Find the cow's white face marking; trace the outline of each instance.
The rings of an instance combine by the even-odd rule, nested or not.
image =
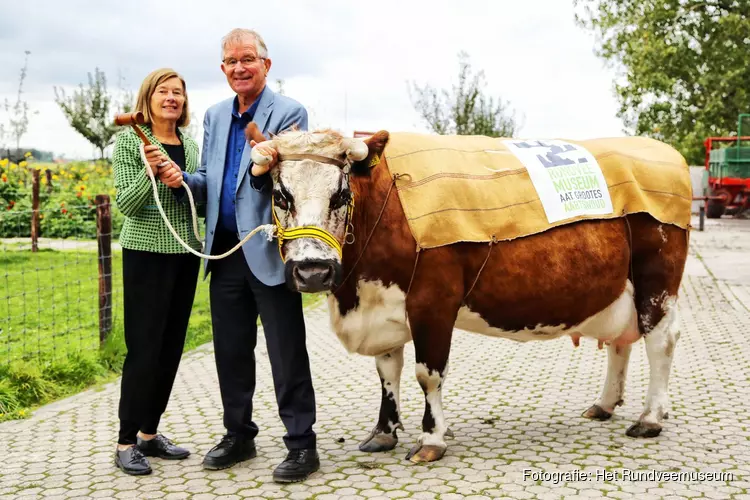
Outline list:
[[[328,296],[328,304],[332,328],[348,352],[371,356],[378,356],[389,352],[411,341],[411,334],[405,308],[405,293],[395,284],[385,287],[381,280],[373,281],[359,280],[357,284],[358,306],[342,316],[339,311],[338,301],[333,294]]]
[[[314,226],[328,230],[343,246],[346,226],[347,203],[350,195],[348,183],[340,168],[334,165],[320,163],[308,160],[285,163],[276,174],[273,193],[275,214],[284,228],[307,226]],[[340,263],[340,257],[334,248],[319,240],[311,238],[301,238],[285,242],[283,250],[287,260],[297,261],[310,260],[332,260]]]
[[[273,192],[276,216],[284,228],[312,225],[327,230],[343,244],[345,232],[345,217],[350,194],[347,174],[352,163],[366,158],[369,152],[367,144],[362,139],[348,138],[332,130],[314,132],[292,130],[283,132],[272,139],[256,145],[251,152],[252,161],[259,165],[267,165],[272,158],[260,152],[266,148],[274,149],[278,153],[280,162],[278,167],[271,170],[274,186]],[[325,243],[314,239],[303,238],[285,242],[284,252],[289,261],[334,261],[340,263],[340,259],[336,251]],[[308,158],[293,157],[289,155],[307,155]],[[319,158],[309,158],[310,154]]]
[[[581,336],[608,342],[614,341],[628,343],[635,341],[639,338],[637,322],[637,314],[633,298],[634,290],[632,283],[628,280],[624,291],[614,302],[604,309],[577,325],[570,326],[564,325],[539,325],[535,328],[516,331],[508,331],[490,326],[478,313],[471,311],[466,305],[459,310],[456,322],[456,327],[471,332],[523,342],[535,340],[550,340],[558,338],[564,335]]]

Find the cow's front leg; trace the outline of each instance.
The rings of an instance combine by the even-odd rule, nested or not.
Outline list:
[[[409,452],[406,458],[416,463],[437,461],[442,458],[447,448],[444,438],[449,434],[442,407],[442,388],[447,372],[447,359],[443,369],[432,368],[426,363],[420,362],[416,363],[416,373],[417,379],[425,395],[425,410],[422,423],[423,433],[419,436],[417,444]]]
[[[381,382],[382,392],[381,407],[378,422],[368,437],[360,443],[359,450],[366,452],[376,452],[392,450],[398,442],[397,429],[403,429],[400,417],[400,404],[399,395],[400,381],[403,365],[403,355],[404,347],[402,346],[388,353],[375,358],[376,366]]]
[[[444,438],[451,435],[444,416],[442,402],[442,390],[448,371],[448,363],[453,323],[450,319],[434,317],[431,321],[419,321],[416,317],[411,324],[415,350],[416,361],[415,370],[417,380],[423,391],[425,398],[425,409],[422,422],[422,433],[419,437],[417,444],[407,453],[407,458],[415,463],[435,461],[441,459],[447,448]],[[439,316],[432,310],[433,316]]]
[[[608,368],[605,383],[599,400],[582,414],[586,418],[604,421],[609,419],[613,414],[615,407],[623,404],[623,396],[626,382],[629,359],[632,348],[631,344],[620,346],[616,346],[612,344],[608,346]]]

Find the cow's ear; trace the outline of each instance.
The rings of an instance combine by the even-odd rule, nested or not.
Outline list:
[[[370,169],[376,167],[381,161],[382,155],[389,138],[389,134],[386,130],[381,130],[363,141],[368,145],[368,154],[366,158],[362,160],[353,163],[351,171],[356,176],[370,176]]]

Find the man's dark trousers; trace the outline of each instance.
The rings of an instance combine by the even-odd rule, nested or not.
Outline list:
[[[315,399],[306,344],[306,334],[301,294],[290,290],[286,285],[268,286],[258,280],[250,271],[241,248],[228,257],[210,261],[210,294],[215,357],[224,411],[224,424],[229,434],[239,434],[253,439],[260,431],[252,419],[253,406],[252,401],[256,384],[256,366],[254,350],[257,342],[257,319],[259,314],[263,326],[274,382],[279,414],[287,430],[284,440],[288,449],[316,448],[316,436],[312,428],[316,418]],[[236,235],[218,230],[216,234],[211,254],[222,254],[240,242]]]

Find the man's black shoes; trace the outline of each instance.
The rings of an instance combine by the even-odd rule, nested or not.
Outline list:
[[[144,475],[151,474],[152,470],[148,461],[141,451],[137,446],[131,446],[124,450],[117,449],[115,455],[115,465],[128,474],[133,475]]]
[[[137,446],[145,456],[151,456],[174,460],[186,459],[191,454],[188,450],[177,446],[164,436],[158,433],[153,439],[145,440],[139,437],[137,439]]]
[[[238,435],[228,435],[223,437],[219,444],[210,450],[203,459],[203,468],[211,470],[217,470],[230,467],[242,461],[253,458],[258,454],[253,439],[248,439]]]
[[[308,476],[319,469],[320,463],[316,449],[294,449],[289,451],[286,459],[274,470],[273,477],[274,481],[278,483],[292,483],[305,480]]]

